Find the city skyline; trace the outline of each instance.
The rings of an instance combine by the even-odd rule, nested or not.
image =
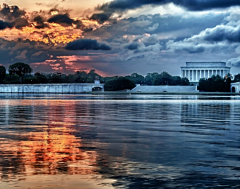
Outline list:
[[[236,0],[226,2],[214,0],[205,1],[195,0],[190,1],[176,0],[153,0],[147,1],[127,0],[100,1],[94,0],[82,1],[70,0],[58,0],[53,3],[48,1],[38,0],[27,1],[5,0],[0,9],[0,63],[6,67],[16,62],[23,62],[31,65],[35,72],[53,72],[72,73],[78,70],[87,71],[94,69],[101,75],[126,75],[135,72],[145,75],[150,72],[159,72],[166,71],[173,75],[180,75],[180,67],[190,61],[204,62],[221,61],[232,67],[231,72],[234,75],[240,72],[240,26],[240,2]]]

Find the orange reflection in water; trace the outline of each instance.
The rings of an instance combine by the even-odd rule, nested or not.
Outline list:
[[[73,132],[71,129],[64,127],[60,127],[53,122],[47,130],[43,132],[33,133],[29,133],[28,141],[20,141],[21,153],[24,157],[24,161],[32,165],[40,165],[42,169],[37,172],[48,174],[55,174],[63,170],[69,174],[94,174],[94,167],[92,167],[96,162],[96,151],[83,151],[79,149],[81,146],[81,139],[69,134]]]
[[[36,117],[44,116],[44,120],[37,120],[35,125],[26,125],[27,128],[34,128],[34,131],[20,133],[17,128],[7,132],[0,131],[0,134],[5,133],[8,137],[0,139],[0,150],[1,154],[0,159],[0,172],[2,176],[2,180],[14,178],[17,175],[25,175],[46,174],[50,175],[63,174],[67,174],[71,175],[75,174],[84,175],[88,175],[97,174],[97,169],[96,165],[97,159],[97,152],[92,150],[82,150],[83,142],[81,138],[76,135],[76,125],[78,121],[76,109],[74,101],[65,102],[67,101],[40,101],[39,103],[29,100],[22,100],[21,104],[22,104],[21,108],[26,107],[24,111],[26,112],[28,103],[34,103],[35,107],[33,112],[28,112]],[[38,106],[47,106],[51,107],[49,110],[44,112],[39,110]],[[8,107],[9,115],[12,114],[17,113],[17,111],[11,112],[12,109]],[[17,101],[13,101],[13,102],[7,104],[16,106]]]

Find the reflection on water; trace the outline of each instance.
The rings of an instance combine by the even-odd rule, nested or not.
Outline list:
[[[27,95],[21,96],[13,95],[8,97],[0,95],[0,173],[1,177],[0,188],[126,188],[219,188],[240,187],[239,181],[240,173],[239,149],[240,137],[240,96],[194,96],[148,95],[40,95]]]

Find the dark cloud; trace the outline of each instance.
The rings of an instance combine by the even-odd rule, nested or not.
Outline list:
[[[0,20],[0,30],[3,30],[7,28],[12,28],[12,24],[8,22],[3,22],[5,21]]]
[[[63,26],[70,26],[74,24],[78,26],[76,27],[79,28],[83,27],[83,25],[81,21],[79,20],[75,20],[70,18],[68,14],[60,14],[56,15],[52,17],[49,19],[48,20],[49,23],[57,23]]]
[[[219,8],[225,8],[233,6],[238,6],[240,5],[240,1],[238,0],[227,0],[229,1],[223,0],[116,0],[100,5],[95,9],[102,11],[103,11],[102,15],[108,15],[109,19],[113,13],[122,13],[126,11],[139,8],[145,5],[153,5],[151,6],[170,4],[168,3],[173,3],[177,5],[185,8],[192,11],[199,11],[212,9]],[[104,18],[107,19],[107,17]]]
[[[21,39],[8,41],[1,38],[0,39],[0,54],[1,58],[0,60],[0,64],[7,65],[20,61],[27,63],[39,62],[44,61],[50,56],[49,53],[49,47],[44,44],[45,43],[31,41],[29,40],[23,40]],[[40,51],[43,52],[38,57],[38,55]]]
[[[90,18],[90,20],[96,20],[97,22],[101,24],[108,20],[109,20],[109,19],[111,15],[112,14],[99,13],[95,13],[97,14],[93,14]]]
[[[16,18],[16,19],[13,24],[14,24],[15,28],[19,29],[23,29],[22,28],[29,25],[29,23],[27,19],[23,18]]]
[[[134,50],[138,49],[139,45],[138,43],[132,43],[130,44],[129,44],[125,47],[129,50]]]
[[[25,16],[26,12],[23,10],[19,9],[19,7],[14,5],[15,6],[8,6],[7,4],[3,4],[2,8],[0,10],[0,18],[1,18],[7,22],[11,23],[11,27],[15,26],[15,28],[19,29],[23,29],[22,28],[29,25],[27,18]]]
[[[36,21],[36,26],[35,27],[39,29],[48,27],[48,25],[44,23],[44,21],[43,17],[42,17],[38,15],[39,16],[36,16],[33,20],[35,23]]]
[[[196,53],[201,53],[205,51],[205,48],[202,46],[197,47],[199,46],[196,47],[192,46],[189,47],[186,47],[181,50],[183,50],[191,54]]]
[[[234,6],[238,6],[240,5],[240,1],[238,0],[227,0],[229,1],[223,0],[115,0],[108,3],[106,3],[98,7],[99,10],[102,10],[112,12],[122,11],[139,8],[145,5],[161,5],[169,3],[173,3],[180,6],[184,7],[190,10],[204,10],[216,8],[224,8]]]
[[[238,6],[240,5],[240,1],[238,0],[206,0],[176,0],[172,2],[178,5],[182,6],[188,9],[189,10],[197,11],[213,9],[218,8],[226,8],[234,6]]]
[[[67,50],[111,50],[111,47],[105,44],[98,43],[97,40],[87,39],[81,39],[79,40],[78,40],[68,43],[66,47]]]
[[[227,61],[227,64],[230,66],[240,67],[240,57],[236,57],[238,58],[232,58]]]
[[[213,28],[207,29],[200,34],[199,37],[202,37],[203,40],[211,42],[219,42],[223,41],[234,42],[240,42],[240,26],[236,27],[231,26],[227,25],[220,25]]]
[[[66,14],[60,14],[56,15],[52,17],[49,19],[48,18],[48,22],[53,23],[57,23],[63,25],[68,26],[72,25],[75,21],[73,19],[69,18],[70,17]]]
[[[224,13],[215,14],[209,13],[201,16],[190,16],[160,15],[159,14],[153,15],[142,15],[138,17],[132,18],[122,19],[114,24],[105,25],[89,33],[87,37],[91,38],[91,36],[96,36],[101,38],[110,42],[118,40],[125,40],[128,44],[130,41],[123,39],[123,35],[141,35],[145,33],[161,35],[166,39],[170,38],[174,36],[174,38],[182,37],[183,38],[197,34],[206,28],[214,27],[223,21],[230,14]]]
[[[7,20],[10,21],[11,21],[22,16],[25,16],[26,12],[24,10],[20,10],[19,7],[14,5],[15,6],[8,6],[7,4],[3,4],[2,8],[0,9],[0,13],[1,17],[2,17]]]

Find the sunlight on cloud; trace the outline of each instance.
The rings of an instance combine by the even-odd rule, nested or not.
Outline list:
[[[154,7],[150,5],[142,7],[142,8],[135,9],[133,10],[129,10],[124,16],[123,14],[123,18],[134,17],[136,17],[142,15],[153,14],[170,15],[174,14],[175,15],[181,15],[185,13],[186,11],[182,8],[173,4],[174,3],[170,3],[170,4],[158,6],[154,6]]]

